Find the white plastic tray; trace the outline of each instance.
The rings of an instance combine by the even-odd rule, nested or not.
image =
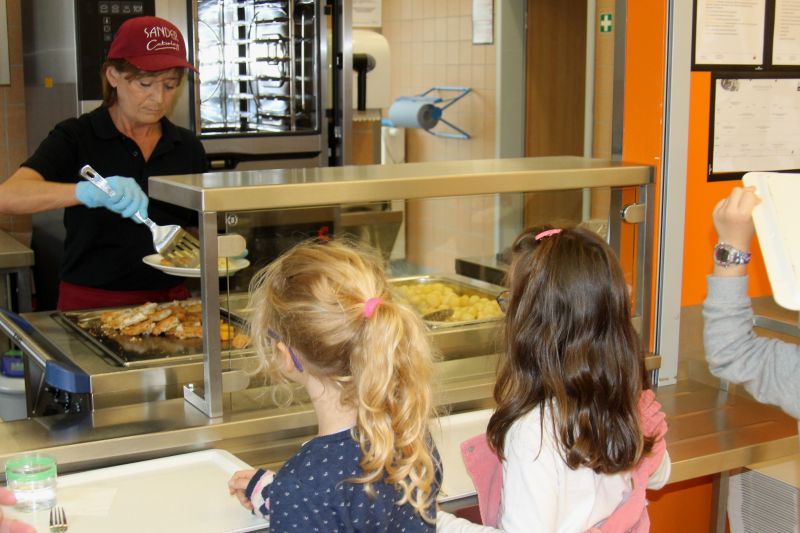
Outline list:
[[[221,450],[208,450],[62,476],[58,478],[58,504],[64,507],[69,523],[69,533],[161,533],[194,532],[239,533],[254,531],[267,531],[266,522],[257,518],[239,504],[237,499],[228,494],[227,482],[233,472],[251,467],[228,452]],[[48,533],[48,512],[23,513],[7,508],[7,514],[34,525],[38,532]]]
[[[493,409],[487,409],[442,417],[432,423],[431,430],[432,435],[443,464],[443,481],[438,502],[444,502],[464,498],[476,494],[475,488],[463,462],[460,447],[462,442],[481,433],[485,433],[489,419],[494,411]]]
[[[780,305],[788,309],[800,310],[800,211],[797,206],[797,201],[800,196],[800,174],[765,172],[752,172],[744,175],[743,181],[746,186],[755,186],[762,201],[752,212],[759,243],[764,259],[774,299]]]

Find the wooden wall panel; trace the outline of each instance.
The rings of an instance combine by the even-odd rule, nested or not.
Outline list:
[[[583,148],[586,46],[586,2],[582,0],[528,0],[528,18],[526,76],[526,156],[583,155]],[[580,221],[582,200],[580,190],[566,194],[548,195],[539,193],[526,195],[524,224],[528,226],[557,220]]]
[[[582,0],[529,0],[528,16],[526,126],[526,156],[565,155],[583,155],[583,141],[586,47],[586,2]]]

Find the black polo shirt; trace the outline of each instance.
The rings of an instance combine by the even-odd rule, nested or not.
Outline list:
[[[189,130],[175,126],[165,118],[161,119],[162,135],[149,160],[145,161],[137,144],[117,130],[106,107],[101,106],[90,113],[66,120],[57,125],[23,165],[37,171],[48,181],[76,183],[82,180],[78,172],[83,165],[89,164],[102,175],[108,177],[116,175],[134,178],[147,194],[149,176],[201,173],[207,170],[205,152],[198,138]],[[101,207],[90,209],[82,205],[64,209],[64,222],[66,233],[65,248],[61,268],[61,279],[70,283],[108,290],[141,290],[170,288],[180,283],[180,279],[163,273],[144,264],[141,258],[155,252],[149,228]],[[172,224],[187,225],[196,223],[196,216],[193,212],[151,199],[148,208],[149,215],[158,225]]]

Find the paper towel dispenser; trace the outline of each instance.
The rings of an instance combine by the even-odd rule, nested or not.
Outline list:
[[[389,118],[382,121],[383,126],[413,128],[420,128],[435,136],[458,139],[470,139],[470,135],[462,129],[443,118],[443,111],[471,92],[471,88],[444,86],[435,86],[416,96],[407,96],[398,98],[389,109]],[[433,131],[439,122],[445,124],[455,131]],[[458,93],[450,98],[444,98],[440,95],[448,93]],[[446,103],[440,107],[435,106],[439,103]]]

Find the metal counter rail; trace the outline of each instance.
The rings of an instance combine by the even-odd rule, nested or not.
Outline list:
[[[227,172],[151,177],[149,183],[150,197],[194,210],[206,212],[250,210],[384,201],[388,198],[409,199],[504,193],[645,185],[651,183],[653,170],[649,166],[571,156],[414,163],[398,165],[371,165]]]

